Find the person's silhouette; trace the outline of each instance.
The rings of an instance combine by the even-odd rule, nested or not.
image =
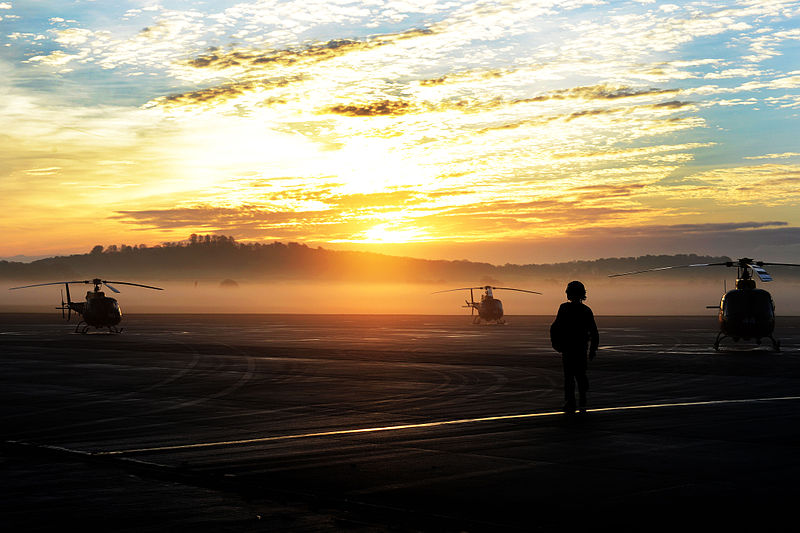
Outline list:
[[[587,373],[588,359],[594,359],[599,342],[599,337],[592,310],[582,302],[586,297],[586,289],[580,281],[572,281],[567,285],[566,294],[569,301],[561,304],[557,316],[550,329],[551,342],[554,349],[562,354],[565,399],[564,412],[568,414],[574,413],[576,408],[575,397],[575,387],[576,381],[579,395],[578,406],[581,413],[585,413],[589,385]]]

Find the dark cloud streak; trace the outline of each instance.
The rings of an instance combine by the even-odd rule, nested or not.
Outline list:
[[[405,101],[399,100],[397,101],[383,100],[367,104],[336,105],[328,108],[324,111],[331,113],[348,116],[371,116],[404,115],[418,111],[413,105]]]
[[[309,63],[324,61],[328,59],[358,50],[369,49],[386,43],[379,41],[358,41],[342,39],[338,39],[296,50],[291,49],[259,51],[235,50],[223,51],[215,50],[207,54],[186,61],[185,65],[198,69],[205,69],[222,70],[234,67],[261,67],[272,64],[286,66],[293,65],[300,62]]]

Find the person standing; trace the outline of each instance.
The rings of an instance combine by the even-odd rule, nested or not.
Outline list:
[[[564,390],[565,396],[564,413],[573,414],[576,408],[575,395],[575,384],[578,389],[578,410],[585,414],[589,384],[587,374],[588,360],[594,359],[599,343],[599,336],[592,310],[582,302],[586,299],[586,289],[580,281],[571,281],[566,288],[566,296],[569,301],[560,305],[557,316],[550,329],[551,342],[554,349],[561,353],[564,372]]]

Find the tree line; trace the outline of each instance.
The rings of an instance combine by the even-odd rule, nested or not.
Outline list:
[[[566,262],[551,264],[515,264],[495,265],[483,262],[415,259],[368,252],[330,250],[294,242],[240,243],[231,236],[211,234],[192,234],[185,241],[167,242],[151,246],[119,244],[94,246],[89,253],[47,258],[27,263],[0,261],[0,278],[8,279],[53,281],[94,278],[129,280],[189,280],[226,278],[257,281],[292,280],[315,280],[365,282],[438,283],[468,280],[470,284],[488,284],[497,285],[514,281],[555,281],[605,276],[614,273],[683,264],[729,261],[727,257],[703,256],[690,254],[674,255],[653,255]],[[660,278],[678,279],[684,277],[718,279],[731,277],[731,272],[710,269],[672,270],[651,275]]]

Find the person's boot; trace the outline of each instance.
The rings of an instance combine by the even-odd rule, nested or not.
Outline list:
[[[579,400],[579,406],[578,404],[580,414],[585,414],[586,412],[587,398],[585,394],[584,395],[580,395]]]

